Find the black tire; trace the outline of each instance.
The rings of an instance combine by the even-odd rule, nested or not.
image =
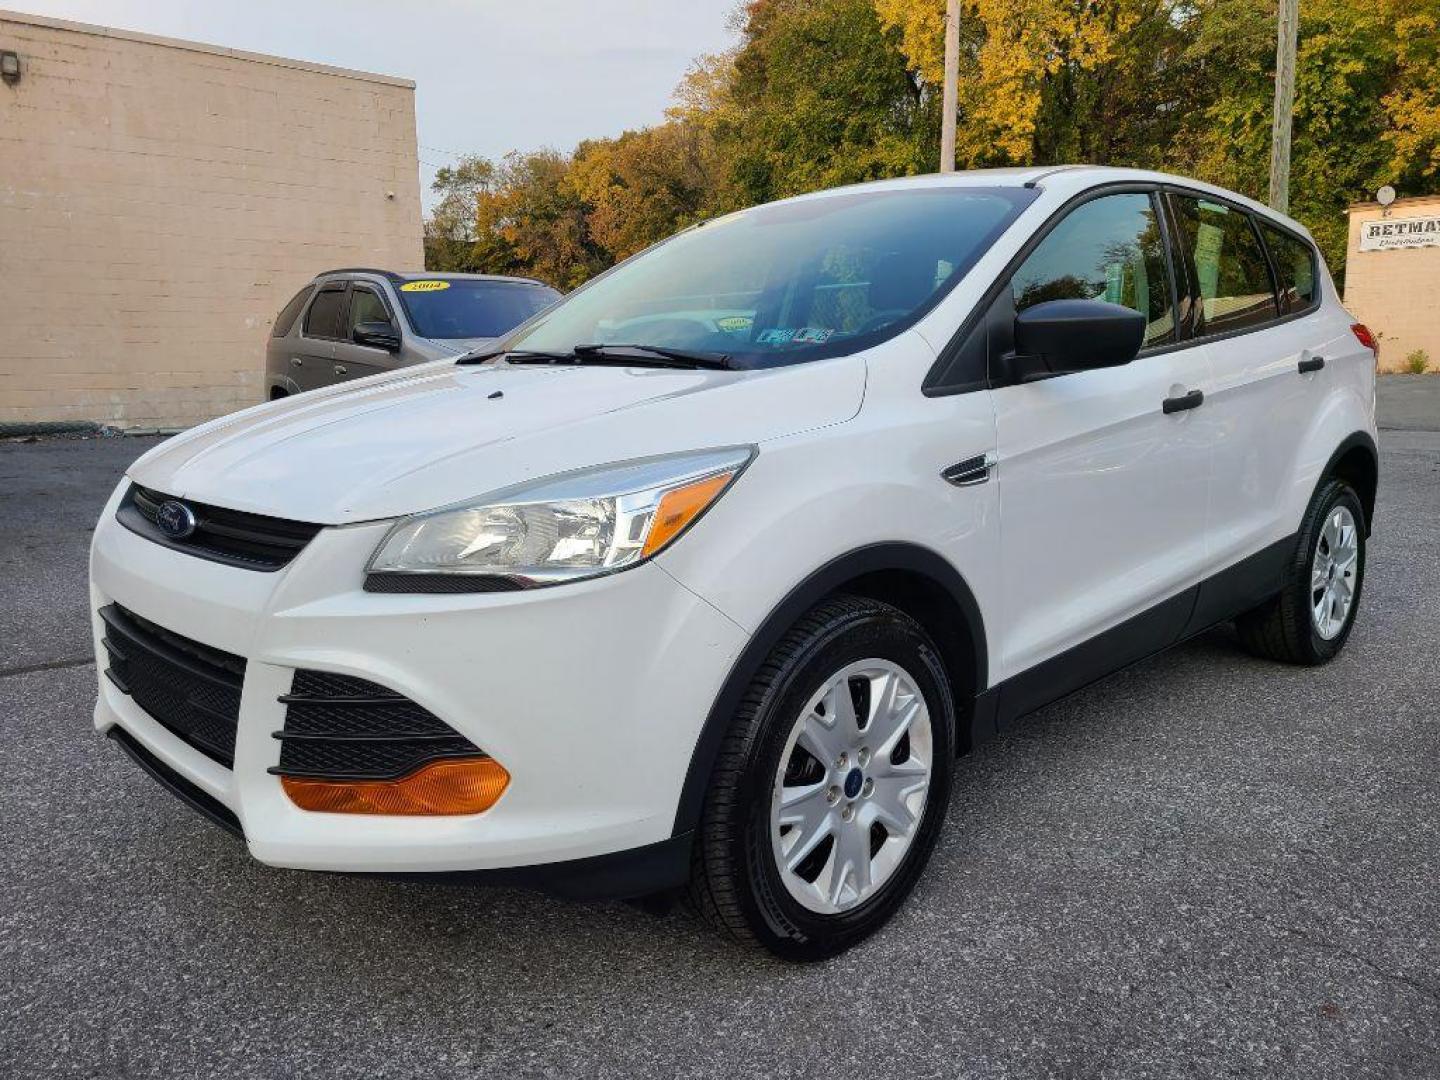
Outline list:
[[[789,959],[818,960],[841,952],[883,926],[911,892],[927,861],[946,814],[954,768],[955,705],[945,670],[934,644],[916,621],[890,605],[864,598],[844,596],[825,601],[805,615],[783,638],[757,674],[732,721],[712,775],[693,855],[688,895],[692,905],[707,922],[735,938]],[[813,694],[845,665],[869,658],[886,659],[903,668],[923,695],[930,715],[933,744],[930,784],[920,822],[900,864],[866,901],[837,914],[817,914],[797,902],[785,888],[771,848],[770,827],[772,786],[793,725]]]
[[[1325,664],[1339,653],[1350,635],[1362,599],[1366,558],[1365,513],[1357,493],[1344,481],[1332,479],[1321,484],[1302,519],[1295,551],[1286,570],[1286,583],[1279,594],[1236,620],[1239,639],[1246,649],[1256,656],[1286,663],[1310,666]],[[1316,630],[1311,603],[1311,567],[1324,523],[1335,507],[1344,505],[1357,523],[1357,554],[1352,603],[1342,628],[1334,637],[1327,639]]]

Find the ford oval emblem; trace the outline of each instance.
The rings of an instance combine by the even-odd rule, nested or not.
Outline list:
[[[167,537],[177,540],[185,539],[195,532],[198,522],[194,512],[184,503],[174,500],[168,500],[160,505],[156,513],[156,524]]]

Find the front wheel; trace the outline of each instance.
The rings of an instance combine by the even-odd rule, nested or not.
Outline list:
[[[727,734],[706,803],[692,866],[690,899],[707,920],[736,937],[790,958],[819,959],[843,950],[879,928],[903,902],[923,870],[944,818],[953,774],[955,709],[948,681],[933,643],[913,619],[889,605],[859,597],[838,597],[815,608],[786,635],[756,677]]]
[[[1328,662],[1345,646],[1358,610],[1364,580],[1366,545],[1364,508],[1354,490],[1341,480],[1330,480],[1317,491],[1304,517],[1284,589],[1275,597],[1235,621],[1242,644],[1255,655],[1295,664],[1316,665]]]

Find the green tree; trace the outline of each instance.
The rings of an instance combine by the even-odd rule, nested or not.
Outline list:
[[[424,224],[425,266],[431,270],[457,272],[478,272],[485,256],[476,250],[478,205],[481,196],[493,191],[497,181],[496,168],[492,162],[480,156],[461,157],[456,165],[439,168],[431,188],[440,197]]]
[[[586,224],[591,239],[610,261],[620,261],[715,211],[726,183],[725,167],[710,132],[701,126],[674,120],[658,126],[626,133],[618,138],[582,142],[574,158],[573,181],[586,206]]]
[[[570,156],[550,149],[507,156],[499,168],[495,188],[479,195],[477,219],[477,260],[491,273],[517,273],[536,277],[562,290],[574,288],[609,264],[590,237],[586,219],[586,208],[572,176],[573,161]]]
[[[1307,0],[1301,5],[1292,160],[1291,214],[1310,227],[1337,276],[1343,275],[1347,236],[1346,205],[1370,196],[1380,184],[1392,183],[1408,195],[1440,191],[1440,92],[1436,81],[1440,0],[1377,0],[1361,5],[1348,0]],[[1198,175],[1263,200],[1266,194],[1274,67],[1275,6],[1250,0],[1209,0],[1189,52],[1209,78],[1213,97],[1191,113],[1190,127],[1180,141],[1184,160]]]
[[[535,275],[565,289],[694,221],[746,205],[842,184],[935,170],[938,160],[944,0],[748,0],[735,11],[740,40],[732,51],[699,59],[676,93],[676,102],[665,124],[583,144],[572,155],[550,150],[508,156],[501,164],[470,158],[436,176],[441,199],[425,228],[428,266]],[[1275,43],[1275,0],[965,0],[962,6],[958,157],[964,166],[1080,161],[1159,168],[1207,179],[1262,199],[1267,181]],[[1290,207],[1316,236],[1337,274],[1344,271],[1346,205],[1388,181],[1408,195],[1440,191],[1440,0],[1302,0]]]
[[[1277,11],[1274,0],[972,0],[962,5],[962,74],[959,99],[959,157],[966,164],[1090,162],[1160,168],[1197,176],[1262,199],[1267,193]],[[1345,207],[1387,181],[1412,194],[1440,190],[1440,0],[1304,0],[1301,9],[1290,211],[1313,231],[1337,273],[1342,272],[1346,245]],[[910,66],[928,84],[940,79],[943,0],[873,0],[884,24],[899,31]]]
[[[678,117],[709,130],[728,166],[729,201],[743,205],[848,183],[933,170],[937,165],[938,113],[927,101],[923,85],[908,69],[899,31],[883,27],[870,0],[752,0],[742,10],[742,42],[732,54],[703,62],[681,88]]]

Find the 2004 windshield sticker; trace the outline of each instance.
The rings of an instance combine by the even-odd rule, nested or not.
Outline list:
[[[405,283],[399,287],[400,291],[409,293],[430,292],[445,290],[450,288],[450,282],[439,280],[418,280]]]
[[[787,344],[804,345],[823,344],[833,336],[833,329],[817,327],[796,328],[773,328],[762,331],[756,339],[758,345],[783,345]]]

